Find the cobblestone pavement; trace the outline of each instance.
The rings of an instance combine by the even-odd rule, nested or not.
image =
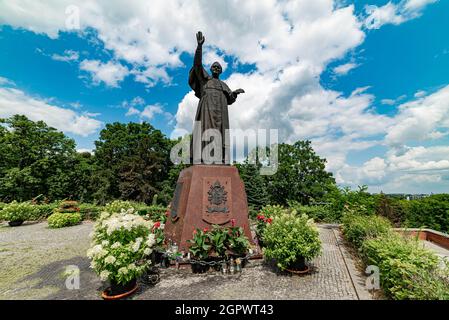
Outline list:
[[[192,274],[190,267],[175,269],[160,269],[161,281],[154,286],[141,285],[132,299],[312,299],[369,299],[369,295],[361,285],[364,279],[356,269],[342,242],[337,228],[323,225],[319,228],[323,246],[323,254],[311,263],[311,272],[307,275],[299,276],[277,271],[276,268],[260,260],[251,260],[240,275],[222,275],[214,270],[202,275]],[[49,230],[46,223],[32,224],[14,228],[0,226],[0,299],[100,299],[100,290],[105,288],[97,277],[89,268],[89,261],[85,255],[89,242],[88,235],[92,228],[92,223],[86,222],[81,225],[57,230]],[[65,285],[64,271],[68,265],[77,265],[80,269],[80,290],[68,290]]]

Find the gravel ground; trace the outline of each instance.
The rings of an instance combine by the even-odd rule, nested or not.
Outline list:
[[[265,263],[261,260],[251,260],[240,275],[223,275],[218,272],[213,271],[200,275],[192,274],[190,267],[178,269],[160,269],[161,281],[154,286],[141,284],[133,299],[253,299],[360,299],[360,287],[354,286],[354,278],[363,276],[359,274],[354,277],[355,267],[348,268],[347,264],[353,262],[344,258],[347,253],[338,238],[338,229],[320,226],[320,234],[323,244],[323,254],[312,262],[309,275],[299,276],[278,272],[275,267]],[[11,228],[4,224],[0,226],[0,295],[0,299],[100,299],[100,293],[104,286],[96,275],[89,268],[89,261],[86,257],[86,251],[89,245],[89,237],[93,224],[88,221],[80,225],[56,230],[47,228],[47,223],[26,224],[20,227]],[[80,285],[78,290],[67,290],[65,271],[68,266],[77,266],[80,271]]]

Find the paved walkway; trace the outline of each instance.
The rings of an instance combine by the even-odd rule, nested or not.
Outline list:
[[[320,234],[323,244],[323,253],[311,263],[312,270],[310,274],[303,276],[295,276],[279,272],[261,260],[252,260],[240,275],[232,275],[224,276],[217,272],[200,275],[192,274],[190,268],[172,269],[161,269],[161,281],[153,287],[141,285],[134,299],[305,299],[369,299],[370,295],[364,288],[364,277],[356,270],[355,265],[342,242],[338,228],[333,226],[321,225]],[[89,261],[85,255],[89,242],[88,236],[92,228],[92,223],[86,222],[81,225],[52,231],[46,227],[46,223],[30,224],[15,228],[0,227],[0,299],[100,299],[99,292],[104,287],[97,276],[89,269]],[[68,290],[65,285],[64,271],[70,264],[80,267],[80,290]]]

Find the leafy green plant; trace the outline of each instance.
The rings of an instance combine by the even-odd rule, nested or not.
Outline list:
[[[262,250],[266,259],[275,259],[279,268],[282,270],[286,269],[297,261],[301,257],[309,261],[321,253],[321,242],[319,236],[319,232],[313,221],[305,215],[298,215],[290,213],[284,213],[274,217],[272,223],[267,226],[263,234],[263,240],[266,247]]]
[[[434,253],[419,246],[419,242],[411,239],[407,239],[395,234],[383,235],[376,238],[365,240],[361,247],[362,256],[368,265],[375,265],[379,267],[381,284],[386,293],[392,298],[401,300],[406,299],[449,299],[449,278],[443,274],[444,272],[439,266],[439,259]]]
[[[228,237],[228,232],[229,232],[227,228],[221,228],[221,227],[217,225],[213,225],[213,226],[212,230],[206,233],[207,237],[209,238],[209,242],[211,245],[211,255],[217,257],[224,257],[226,249],[226,245]]]
[[[165,243],[165,235],[164,231],[165,227],[165,224],[159,221],[156,221],[153,226],[152,231],[152,232],[155,236],[155,242],[156,240],[155,247],[160,250],[161,250]]]
[[[116,212],[108,212],[108,218],[100,220],[96,223],[94,230],[91,247],[86,254],[91,260],[91,266],[103,281],[109,280],[121,284],[127,283],[143,274],[148,268],[151,262],[150,256],[156,243],[155,236],[151,231],[154,225],[153,222],[146,220],[135,212],[133,208],[126,210],[120,209]]]
[[[36,216],[37,210],[35,205],[33,205],[29,202],[21,202],[13,201],[12,203],[6,204],[0,212],[0,220],[12,222],[25,221],[30,220],[34,220]]]
[[[392,233],[391,226],[390,222],[386,219],[382,217],[375,215],[366,216],[355,214],[351,212],[344,215],[342,219],[343,223],[342,230],[347,239],[357,247],[360,247],[365,239],[370,238],[376,237],[383,234],[388,234]]]
[[[54,202],[52,203],[35,205],[36,209],[36,220],[45,219],[55,212],[55,211],[59,206],[59,202]]]
[[[250,248],[250,243],[248,239],[245,235],[242,227],[236,227],[234,218],[231,221],[232,226],[228,228],[227,240],[225,243],[226,248],[233,254],[240,256],[247,254]]]
[[[338,212],[334,210],[330,205],[310,205],[306,206],[296,201],[289,201],[289,209],[294,210],[299,214],[305,214],[309,217],[314,219],[314,221],[324,222],[329,223],[334,223],[340,221],[340,216]]]
[[[256,234],[260,242],[263,236],[263,233],[267,225],[270,224],[274,216],[275,217],[288,212],[288,210],[283,207],[279,205],[267,205],[262,208],[259,213],[256,217]]]
[[[156,205],[146,206],[146,212],[152,221],[160,221],[161,223],[165,223],[167,219],[167,215],[166,214],[168,210],[166,206]]]
[[[193,239],[187,240],[191,244],[189,250],[193,257],[198,260],[203,260],[209,257],[209,254],[212,247],[210,243],[210,239],[207,233],[210,231],[206,228],[202,230],[198,228],[193,231]]]
[[[433,229],[444,232],[449,232],[449,194],[437,194],[421,199],[406,201],[406,213],[405,224],[410,227],[424,227]]]
[[[114,213],[118,213],[121,212],[122,209],[126,210],[130,209],[134,209],[135,211],[135,208],[132,202],[128,201],[118,200],[114,200],[114,201],[107,203],[104,207],[104,212],[106,212],[110,214]]]
[[[48,217],[47,221],[50,228],[59,228],[76,225],[80,223],[82,220],[81,214],[79,213],[70,213],[60,212],[56,212],[54,213]]]
[[[95,205],[93,204],[85,203],[81,203],[79,206],[79,212],[81,215],[83,220],[96,220],[104,209],[104,207]]]

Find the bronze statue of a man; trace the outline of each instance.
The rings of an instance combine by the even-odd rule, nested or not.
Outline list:
[[[238,95],[245,92],[243,89],[238,89],[232,92],[227,85],[219,79],[222,69],[221,65],[217,62],[212,63],[210,70],[212,75],[211,77],[202,66],[202,46],[205,42],[205,38],[201,32],[196,33],[197,43],[197,47],[194,59],[194,64],[189,74],[189,85],[200,100],[198,105],[193,132],[193,137],[191,141],[190,154],[191,161],[195,164],[203,163],[226,164],[230,164],[229,153],[230,155],[229,123],[228,106],[235,102]]]

